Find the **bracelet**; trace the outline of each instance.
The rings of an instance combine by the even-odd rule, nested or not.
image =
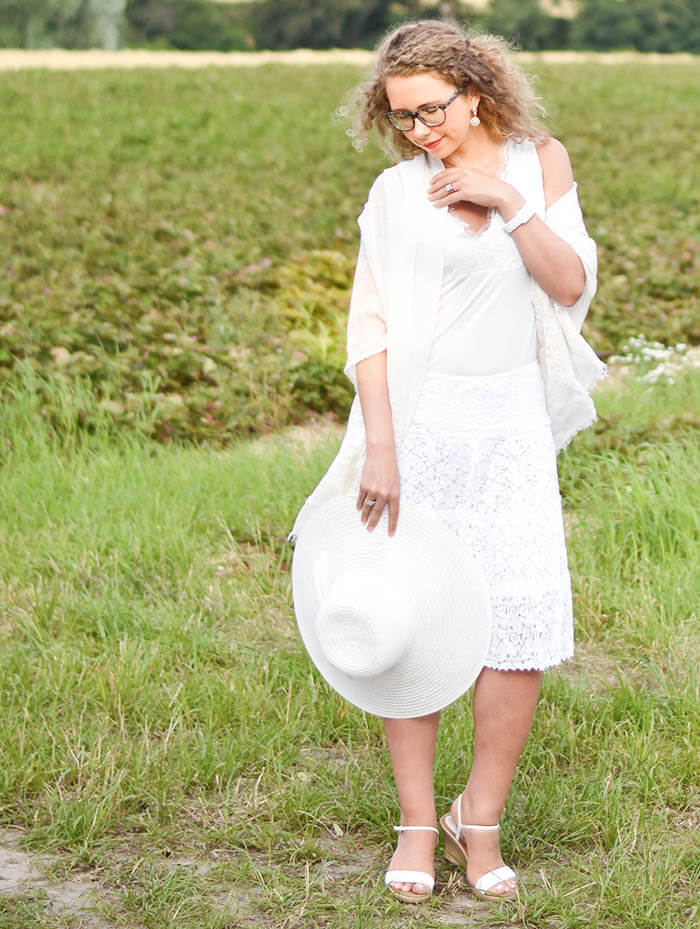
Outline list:
[[[530,204],[526,202],[519,208],[509,221],[504,224],[504,231],[510,234],[517,228],[530,220],[535,213],[535,208]]]

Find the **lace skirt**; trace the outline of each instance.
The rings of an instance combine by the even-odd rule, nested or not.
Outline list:
[[[428,373],[411,423],[398,452],[402,500],[429,509],[460,538],[480,564],[490,585],[493,611],[493,632],[486,667],[505,670],[545,669],[573,655],[573,622],[571,594],[554,445],[545,405],[543,384],[537,363],[494,376],[465,377]]]

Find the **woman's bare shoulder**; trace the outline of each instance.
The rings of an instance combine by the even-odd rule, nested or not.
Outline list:
[[[571,164],[568,153],[564,145],[558,140],[552,137],[548,137],[542,141],[536,144],[536,150],[541,164],[546,205],[551,204],[573,187],[574,181]]]

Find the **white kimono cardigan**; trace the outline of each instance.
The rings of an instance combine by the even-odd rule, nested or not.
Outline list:
[[[356,387],[355,363],[386,348],[389,395],[397,449],[414,413],[430,355],[443,273],[441,224],[449,221],[447,209],[436,209],[426,196],[430,178],[443,169],[442,162],[425,153],[386,169],[375,181],[359,219],[361,246],[351,300],[348,328],[346,373]],[[589,391],[606,369],[579,333],[596,288],[596,246],[585,230],[575,185],[546,210],[543,188],[536,203],[528,196],[538,215],[579,255],[585,270],[585,289],[575,304],[569,308],[556,304],[532,278],[531,299],[535,313],[538,361],[543,375],[547,408],[557,452],[578,432],[597,418]],[[357,393],[350,412],[346,434],[333,464],[299,512],[290,537],[295,538],[311,513],[335,496],[357,492],[361,466],[366,453],[365,431]]]

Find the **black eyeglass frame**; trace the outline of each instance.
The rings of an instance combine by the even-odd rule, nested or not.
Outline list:
[[[460,86],[449,100],[444,103],[438,104],[429,104],[430,108],[434,107],[442,111],[442,119],[438,122],[428,122],[425,118],[420,115],[421,110],[429,107],[422,107],[415,111],[401,109],[388,111],[385,116],[393,127],[402,132],[411,132],[415,127],[415,120],[418,119],[428,128],[433,128],[442,125],[446,119],[446,109],[462,92],[464,88]],[[397,113],[404,117],[412,117],[412,125],[409,127],[402,127],[397,125],[392,119]]]

